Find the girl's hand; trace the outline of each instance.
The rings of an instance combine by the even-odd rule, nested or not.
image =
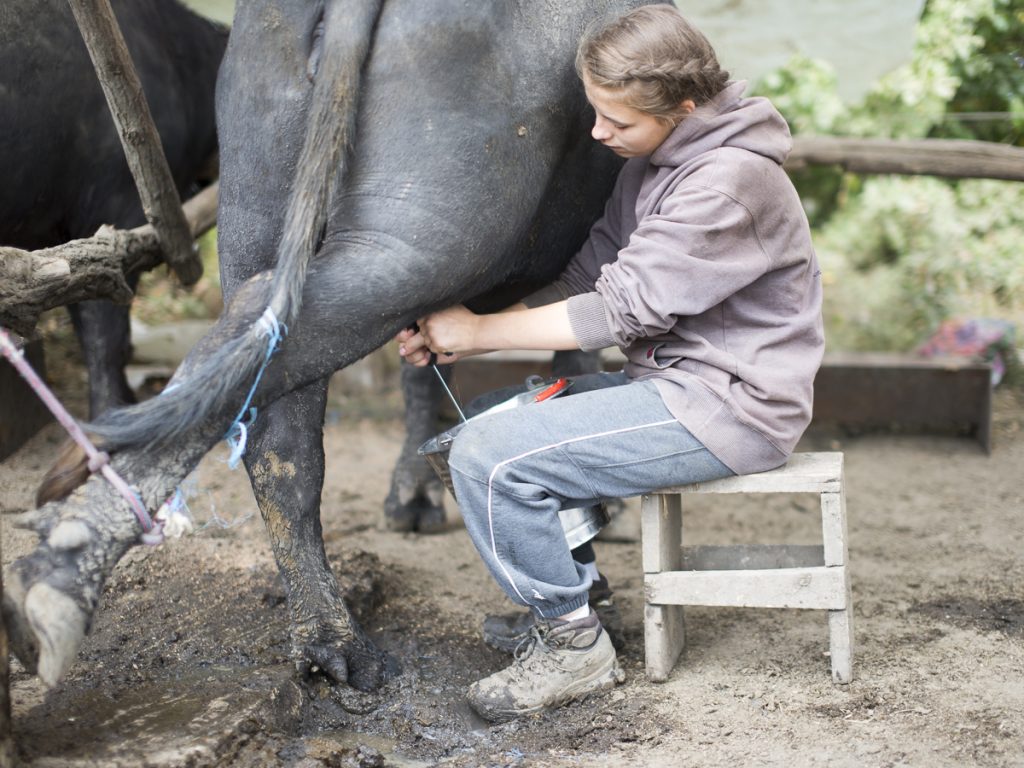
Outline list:
[[[395,335],[395,339],[399,344],[399,355],[410,364],[418,366],[424,366],[430,363],[431,353],[418,324],[404,329]]]
[[[438,355],[440,362],[450,362],[461,353],[472,352],[476,346],[476,337],[480,318],[462,305],[458,305],[429,315],[419,320],[420,331],[429,349]]]
[[[426,340],[420,330],[419,324],[409,328],[403,329],[395,335],[394,340],[398,342],[398,354],[411,365],[420,367],[428,365],[435,361],[430,358],[435,356],[428,346]]]
[[[416,327],[403,330],[395,336],[399,344],[399,354],[409,363],[418,366],[424,366],[434,362],[442,364],[451,364],[458,360],[485,351],[474,348],[473,341],[479,317],[460,305],[433,314],[418,320]],[[432,354],[437,357],[431,361]]]

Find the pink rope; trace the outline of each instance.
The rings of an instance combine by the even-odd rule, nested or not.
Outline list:
[[[128,502],[143,529],[142,540],[146,545],[156,545],[162,541],[162,526],[154,524],[140,497],[114,469],[109,463],[110,457],[106,452],[101,452],[93,445],[77,422],[63,406],[24,358],[24,352],[15,346],[6,329],[0,326],[0,350],[32,388],[75,442],[81,447],[88,457],[88,467],[91,473],[100,472]]]

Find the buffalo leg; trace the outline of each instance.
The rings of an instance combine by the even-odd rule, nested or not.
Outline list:
[[[125,552],[139,541],[140,527],[127,503],[105,479],[94,476],[62,502],[53,502],[40,509],[36,528],[42,540],[34,551],[11,564],[4,576],[3,617],[8,630],[11,649],[29,671],[36,671],[46,685],[54,685],[74,660],[100,598],[106,579]],[[224,431],[224,425],[198,429],[157,453],[143,451],[115,455],[111,461],[116,470],[138,489],[141,500],[150,509],[157,509]]]
[[[442,396],[442,388],[434,369],[403,365],[400,374],[405,407],[405,439],[393,472],[390,491],[385,501],[385,521],[388,529],[396,531],[430,533],[442,530],[446,520],[443,502],[445,488],[425,459],[417,453],[418,448],[438,431],[438,411]],[[443,375],[450,376],[451,366],[438,366]]]
[[[139,542],[140,526],[128,504],[105,478],[94,475],[62,501],[51,502],[38,510],[34,525],[41,539],[35,550],[11,564],[5,572],[2,610],[12,652],[20,659],[27,670],[36,672],[46,685],[54,685],[73,662],[90,623],[107,578],[126,551]],[[146,509],[157,510],[206,453],[224,434],[238,405],[234,405],[158,447],[126,449],[111,456],[111,465],[135,489]],[[256,277],[240,292],[241,298],[229,304],[215,329],[195,347],[178,371],[186,377],[191,365],[221,349],[226,341],[251,324],[260,305],[267,279]],[[241,401],[245,391],[239,391],[237,401]]]
[[[322,431],[327,395],[327,378],[283,396],[261,411],[250,433],[250,443],[246,452],[246,465],[286,589],[290,613],[292,653],[300,672],[306,675],[318,668],[337,682],[346,682],[363,691],[379,686],[383,667],[380,654],[364,635],[343,600],[324,549],[320,516],[320,501],[324,478],[324,455]]]
[[[73,323],[88,371],[89,388],[90,420],[113,407],[135,402],[135,396],[127,382],[124,371],[131,355],[129,308],[106,301],[96,300],[83,302],[69,307]]]
[[[138,541],[139,527],[128,506],[104,478],[93,476],[63,501],[52,502],[39,510],[40,543],[34,551],[10,565],[4,579],[3,611],[14,653],[49,686],[56,683],[74,660],[110,572],[123,554]],[[396,308],[392,325],[354,326],[351,317],[366,317],[366,312],[339,298],[330,258],[315,261],[301,315],[262,378],[253,403],[261,410],[254,440],[278,421],[271,403],[297,388],[320,384],[319,394],[304,411],[299,400],[295,405],[296,422],[280,417],[282,431],[320,433],[324,408],[322,381],[333,371],[368,353],[428,307],[410,306],[404,313]],[[158,509],[202,457],[223,436],[245,395],[251,379],[244,379],[212,401],[218,404],[197,424],[188,425],[158,445],[118,449],[111,459],[115,469],[138,490],[147,509]],[[259,273],[235,290],[216,326],[191,351],[172,380],[169,399],[156,398],[132,409],[108,413],[106,424],[119,422],[151,435],[157,423],[184,419],[182,411],[171,408],[174,384],[191,397],[185,404],[191,409],[198,398],[210,398],[208,389],[198,388],[193,377],[203,363],[212,359],[225,371],[235,362],[223,358],[225,345],[254,326],[266,305],[271,273]],[[337,651],[337,656],[319,655],[325,671],[340,671],[339,659],[344,658],[350,683],[367,687],[380,675],[381,661],[357,635],[350,617],[334,623],[317,615],[317,610],[339,610],[344,604],[335,587],[325,581],[307,602],[300,594],[294,610],[308,613],[299,617],[309,648],[323,642]],[[317,517],[297,527],[291,514],[267,514],[286,533],[278,538],[281,550],[301,539],[293,532],[300,529],[308,539],[320,530]],[[340,329],[349,335],[327,348],[317,341]],[[319,495],[323,474],[322,444],[315,474],[315,496]],[[248,452],[254,456],[273,446],[251,445]],[[299,455],[283,454],[297,467],[304,463]],[[267,496],[281,507],[282,490]],[[309,564],[308,554],[297,562]]]

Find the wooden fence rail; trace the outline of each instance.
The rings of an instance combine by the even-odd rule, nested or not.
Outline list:
[[[1024,148],[990,142],[934,139],[903,140],[848,138],[827,136],[813,137],[796,136],[792,151],[784,167],[791,172],[812,165],[837,165],[851,172],[869,174],[927,175],[951,178],[986,178],[1024,182]]]

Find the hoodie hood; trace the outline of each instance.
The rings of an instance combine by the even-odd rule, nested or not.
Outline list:
[[[792,149],[792,139],[787,122],[767,99],[759,97],[742,98],[747,86],[746,80],[729,83],[714,99],[697,108],[682,121],[649,158],[650,163],[657,166],[682,166],[697,156],[707,151],[724,147],[740,148],[763,156],[781,165]]]

